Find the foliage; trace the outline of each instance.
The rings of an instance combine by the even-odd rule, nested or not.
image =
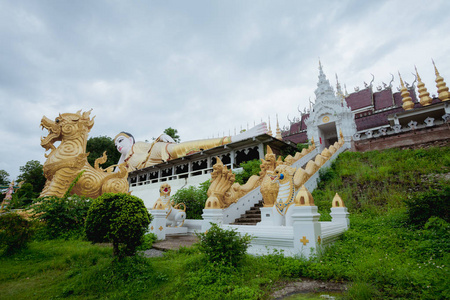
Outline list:
[[[0,185],[9,185],[10,181],[8,177],[10,176],[9,173],[4,170],[0,170]]]
[[[178,130],[176,129],[174,129],[170,127],[164,130],[164,133],[168,135],[173,138],[176,143],[179,143],[180,141],[180,136],[178,134]]]
[[[450,172],[450,147],[436,147],[427,149],[409,150],[390,149],[382,151],[354,152],[343,152],[326,172],[321,172],[321,181],[318,188],[312,194],[321,213],[331,206],[331,201],[337,191],[339,193],[350,213],[361,212],[369,212],[378,213],[389,209],[403,207],[408,194],[409,195],[428,191],[431,188],[438,189],[442,186],[448,185],[443,174]]]
[[[141,245],[137,247],[137,250],[141,251],[145,251],[146,250],[151,249],[154,242],[157,241],[157,235],[154,233],[148,233],[144,235],[143,240]]]
[[[377,216],[368,213],[351,215],[351,228],[345,233],[343,237],[319,256],[312,260],[305,273],[307,277],[324,280],[349,281],[354,282],[350,289],[349,293],[352,299],[359,299],[356,295],[370,294],[369,299],[442,299],[449,297],[446,287],[450,284],[448,265],[450,257],[450,241],[449,224],[441,219],[430,219],[429,227],[418,230],[407,225],[405,211],[395,209]]]
[[[31,204],[34,200],[35,193],[34,193],[32,184],[28,183],[24,183],[23,185],[12,194],[12,198],[10,203],[10,207],[16,209],[22,208],[27,206]]]
[[[206,233],[198,233],[196,234],[199,239],[199,249],[206,257],[207,261],[213,264],[237,266],[238,264],[244,256],[252,238],[246,233],[243,237],[235,230],[229,230],[221,228],[216,223],[211,223],[212,226],[208,229]]]
[[[0,257],[0,295],[7,299],[46,299],[68,297],[76,298],[147,299],[269,299],[273,290],[290,281],[299,281],[305,278],[348,283],[348,291],[342,296],[347,299],[449,299],[450,273],[450,224],[442,218],[431,216],[422,227],[410,226],[404,199],[410,194],[429,192],[429,186],[439,191],[439,186],[445,186],[441,173],[448,173],[447,149],[431,148],[424,150],[416,150],[357,153],[343,153],[332,168],[334,173],[314,191],[314,199],[320,210],[328,209],[334,193],[338,192],[351,210],[349,230],[339,240],[311,259],[285,257],[281,251],[264,256],[245,256],[236,267],[209,263],[197,246],[166,252],[163,257],[144,258],[139,256],[127,258],[112,264],[111,248],[104,245],[92,245],[79,240],[31,241],[27,249],[7,257]]]
[[[243,171],[235,174],[235,182],[237,182],[242,185],[245,184],[252,175],[258,175],[261,170],[260,168],[261,162],[262,161],[258,159],[254,159],[240,164],[240,167],[243,168]]]
[[[33,232],[30,222],[19,215],[15,213],[8,213],[0,215],[0,255],[10,255],[14,253],[23,248],[25,248],[31,237]]]
[[[72,196],[60,198],[56,197],[51,197],[39,198],[36,203],[32,205],[35,217],[45,224],[37,234],[37,237],[41,239],[71,238],[81,236],[84,234],[84,222],[86,218],[89,207],[91,204],[92,200],[83,196],[73,195]]]
[[[17,182],[24,181],[26,183],[30,183],[33,187],[33,198],[37,198],[41,192],[45,184],[46,180],[43,173],[43,167],[39,161],[35,160],[31,160],[26,163],[25,166],[21,166],[20,169],[21,174],[17,177]]]
[[[210,180],[208,180],[200,184],[199,187],[191,186],[177,190],[177,191],[171,198],[175,204],[181,203],[185,203],[186,207],[186,219],[202,219],[203,210],[205,206],[206,201],[208,197],[207,192],[211,183]]]
[[[105,169],[112,165],[117,164],[120,158],[120,152],[118,152],[115,146],[113,139],[107,136],[100,136],[96,137],[92,137],[88,139],[87,143],[86,150],[89,154],[87,158],[90,165],[94,167],[95,160],[101,157],[106,150],[107,160],[103,165],[102,163],[102,168]]]
[[[135,255],[137,247],[142,244],[144,236],[153,217],[148,212],[143,202],[140,198],[124,193],[106,193],[95,199],[88,212],[85,224],[86,235],[89,240],[95,243],[108,241],[113,243],[114,255],[120,259],[126,256],[131,256]]]
[[[70,196],[70,192],[83,173],[83,171],[77,175],[62,198],[52,197],[38,198],[32,206],[34,213],[34,217],[38,220],[42,221],[45,225],[41,227],[37,234],[37,238],[42,239],[70,238],[79,237],[84,235],[84,224],[91,201],[92,200],[83,196],[75,195]]]
[[[298,153],[299,152],[300,152],[304,149],[308,149],[310,145],[310,141],[308,140],[304,143],[299,143],[296,145]]]
[[[411,224],[419,226],[423,226],[427,222],[430,217],[434,216],[439,217],[443,219],[448,222],[450,222],[450,186],[446,185],[441,190],[437,190],[431,189],[430,191],[419,193],[412,197],[408,197],[405,201],[406,207],[407,207],[408,221]]]

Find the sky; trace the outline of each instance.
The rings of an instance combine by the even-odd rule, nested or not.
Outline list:
[[[0,133],[3,137],[0,165],[14,180],[20,173],[20,166],[33,159],[45,163],[45,151],[40,145],[40,137],[48,134],[39,127],[42,116],[54,119],[60,113],[92,110],[91,116],[97,116],[89,137],[104,136],[113,137],[122,130],[132,133],[137,141],[149,140],[160,135],[168,127],[176,128],[182,141],[227,135],[270,119],[271,129],[275,132],[277,114],[280,127],[289,126],[288,118],[299,117],[298,109],[309,108],[309,100],[314,101],[318,78],[319,58],[331,85],[336,85],[336,74],[349,93],[374,79],[374,87],[390,82],[392,73],[395,77],[394,86],[400,86],[398,71],[406,82],[412,83],[415,65],[430,94],[436,94],[433,58],[440,73],[450,86],[450,19],[447,15],[450,10],[450,0],[419,1],[362,1],[358,0],[314,1],[199,1],[51,0],[0,0]]]

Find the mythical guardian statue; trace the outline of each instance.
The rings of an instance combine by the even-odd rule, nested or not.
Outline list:
[[[170,200],[171,186],[166,183],[161,185],[159,190],[160,192],[160,198],[156,202],[153,209],[163,209],[166,211],[166,215],[167,223],[169,227],[180,227],[183,225],[186,218],[186,206],[184,203],[180,203],[174,206],[173,207],[174,202]],[[180,208],[183,207],[183,209]]]
[[[49,133],[46,137],[41,138],[41,145],[46,151],[51,150],[49,154],[44,155],[47,159],[43,166],[44,174],[47,180],[40,197],[51,196],[62,197],[68,189],[72,182],[80,172],[84,171],[81,177],[72,190],[73,194],[83,195],[88,197],[95,198],[106,192],[123,193],[128,192],[128,183],[127,179],[128,173],[124,165],[119,165],[116,173],[112,173],[112,167],[104,170],[98,166],[106,161],[106,154],[104,153],[102,158],[98,158],[95,162],[95,168],[88,163],[86,149],[88,134],[94,124],[94,117],[90,119],[90,111],[81,113],[81,110],[76,113],[67,113],[61,114],[53,121],[44,116],[41,121],[41,127],[47,129]],[[57,148],[54,144],[56,142],[61,142]]]

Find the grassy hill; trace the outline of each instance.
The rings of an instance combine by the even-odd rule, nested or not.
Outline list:
[[[167,253],[164,257],[152,258],[136,257],[127,259],[121,262],[113,261],[111,248],[76,240],[32,241],[28,248],[14,255],[0,258],[0,299],[42,299],[59,298],[84,299],[97,298],[106,299],[268,299],[275,288],[283,282],[308,278],[348,283],[350,290],[341,296],[346,299],[450,299],[450,271],[449,179],[450,169],[450,146],[415,150],[391,150],[360,153],[343,153],[328,171],[321,174],[322,181],[313,196],[324,221],[330,219],[329,211],[334,193],[338,192],[350,211],[351,227],[338,242],[310,260],[299,258],[285,258],[280,252],[264,257],[247,256],[237,268],[208,264],[195,247]]]

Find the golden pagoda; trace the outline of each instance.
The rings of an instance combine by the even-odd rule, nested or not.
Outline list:
[[[429,93],[426,88],[424,83],[422,82],[417,70],[416,66],[415,68],[418,82],[417,88],[418,87],[420,102],[421,105],[424,106],[430,105],[432,103],[432,99],[429,95]]]
[[[446,101],[450,100],[450,97],[449,88],[447,87],[443,77],[441,77],[435,65],[434,61],[432,61],[435,69],[436,78],[435,83],[436,81],[436,86],[438,89],[438,98],[442,101]]]
[[[401,77],[400,72],[399,74],[400,80],[402,88],[401,89],[401,93],[403,105],[402,106],[404,110],[409,110],[413,109],[414,105],[414,104],[411,97],[409,92],[405,86],[405,85]]]

